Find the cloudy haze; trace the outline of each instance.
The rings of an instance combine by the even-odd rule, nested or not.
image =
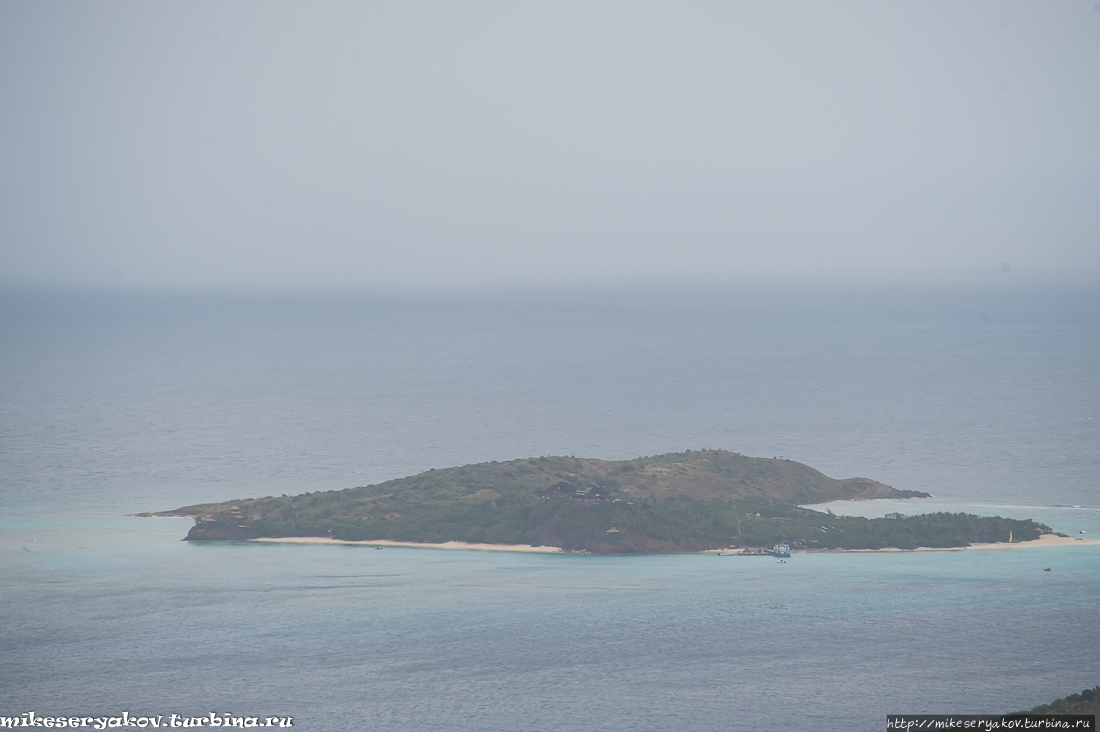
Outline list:
[[[0,277],[4,281],[159,287],[439,286],[864,281],[1098,280],[1100,273],[1100,15],[1092,2],[388,3],[6,3],[0,6]]]

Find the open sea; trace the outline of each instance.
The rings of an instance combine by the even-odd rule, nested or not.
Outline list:
[[[0,716],[203,715],[291,716],[301,730],[884,730],[887,713],[1010,713],[1100,684],[1100,545],[874,553],[796,553],[790,560],[684,555],[618,557],[339,546],[181,542],[190,519],[138,519],[128,515],[200,502],[367,485],[436,467],[554,454],[619,459],[706,447],[800,461],[836,478],[861,476],[934,495],[932,499],[828,504],[834,512],[872,516],[942,510],[1034,518],[1076,538],[1100,538],[1100,289],[1004,287],[977,290],[913,289],[556,292],[437,296],[153,294],[4,290],[0,300]]]

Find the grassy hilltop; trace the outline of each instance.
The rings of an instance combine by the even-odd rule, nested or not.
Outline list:
[[[1018,541],[1039,537],[1039,527],[1034,523],[943,514],[890,521],[840,517],[799,508],[798,504],[850,499],[927,497],[862,478],[835,480],[801,463],[780,459],[753,458],[719,450],[703,450],[618,461],[561,457],[542,457],[441,469],[369,486],[333,491],[195,505],[155,515],[196,516],[189,540],[242,540],[259,537],[324,536],[349,540],[456,541],[555,546],[598,553],[632,553],[694,551],[731,546],[765,546],[782,541],[804,548],[867,548],[965,545],[973,541],[1007,540],[1010,529]],[[578,496],[591,486],[588,498]]]

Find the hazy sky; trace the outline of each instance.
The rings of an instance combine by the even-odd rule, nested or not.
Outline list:
[[[151,287],[430,286],[734,283],[748,281],[1100,281],[1100,2],[1042,0],[1030,2],[559,2],[34,2],[0,3],[0,280]]]

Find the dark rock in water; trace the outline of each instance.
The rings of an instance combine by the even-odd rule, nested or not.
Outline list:
[[[245,541],[255,538],[255,533],[250,526],[238,524],[232,521],[224,521],[208,520],[197,523],[189,532],[185,540],[192,541]]]

